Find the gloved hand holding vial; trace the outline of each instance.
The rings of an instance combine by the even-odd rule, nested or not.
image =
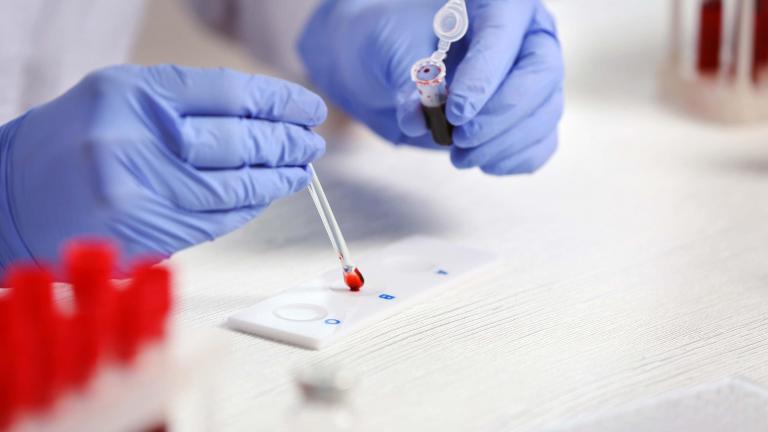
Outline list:
[[[466,34],[468,27],[468,17],[464,0],[450,0],[436,14],[433,21],[435,35],[440,39],[436,50],[430,57],[420,60],[412,67],[411,78],[416,84],[427,124],[436,143],[444,145],[452,144],[452,136],[453,127],[447,120],[445,114],[445,105],[447,98],[447,89],[445,81],[446,73],[446,67],[443,61],[447,55],[450,44],[459,40]]]
[[[494,175],[529,173],[541,167],[557,148],[557,126],[563,110],[563,72],[562,57],[553,19],[540,0],[472,0],[465,3],[459,0],[369,0],[364,2],[348,1],[330,1],[323,3],[309,20],[299,44],[299,51],[311,81],[338,106],[388,141],[449,151],[452,164],[463,169],[475,167]],[[445,66],[434,70],[429,63],[414,65],[425,57]],[[439,55],[433,59],[436,44]]]

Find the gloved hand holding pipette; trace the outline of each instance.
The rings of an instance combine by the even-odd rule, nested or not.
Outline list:
[[[469,30],[466,36],[452,46],[446,59],[449,90],[445,109],[447,120],[454,126],[450,160],[459,168],[478,167],[487,173],[499,175],[533,172],[547,161],[557,147],[557,126],[563,110],[562,80],[563,74],[562,57],[553,19],[538,0],[503,1],[497,0],[468,1]],[[437,42],[432,25],[434,16],[447,0],[415,2],[408,0],[372,0],[367,2],[351,1],[328,1],[321,6],[308,23],[300,43],[300,52],[313,82],[343,109],[392,142],[439,148],[428,129],[410,71],[415,62],[433,52]]]
[[[52,259],[65,239],[86,234],[115,238],[128,257],[145,252],[165,255],[230,232],[250,220],[272,201],[305,188],[311,179],[307,166],[324,151],[324,141],[310,129],[323,121],[327,111],[320,97],[293,83],[223,70],[207,70],[168,66],[151,67],[121,66],[94,72],[65,94],[0,127],[0,273],[8,261],[21,258]],[[471,0],[467,2],[468,32],[452,42],[443,64],[445,73],[439,111],[423,109],[417,90],[418,80],[430,79],[431,68],[413,82],[413,64],[435,52],[437,41],[433,18],[446,4],[464,4],[463,0],[324,0],[305,24],[299,48],[310,77],[328,97],[389,141],[433,148],[449,148],[453,164],[461,168],[478,167],[488,173],[501,175],[535,171],[553,154],[557,144],[556,127],[562,112],[562,60],[553,20],[538,0]],[[16,116],[32,105],[55,98],[59,83],[68,81],[52,67],[43,74],[19,74],[35,67],[63,64],[67,50],[46,52],[54,58],[44,62],[33,56],[0,73],[1,82],[19,82],[7,90],[16,96],[0,100],[0,112]],[[262,33],[246,31],[260,28],[251,21],[273,7],[281,10],[293,8],[295,4],[223,0],[219,2],[195,1],[212,26],[249,42],[271,42],[272,22],[262,21]],[[101,18],[87,14],[71,14],[86,24],[66,21],[71,31],[103,28],[88,24]],[[425,113],[438,116],[446,134],[438,135],[425,121]],[[345,274],[352,274],[348,254],[337,244]],[[15,58],[14,44],[6,44],[5,58]],[[113,52],[106,37],[104,46],[93,54]],[[228,20],[236,9],[248,20]],[[339,229],[328,229],[333,241],[341,238]],[[277,47],[263,47],[252,52],[277,52]],[[321,214],[330,215],[327,204],[320,200]],[[87,63],[72,67],[86,74]],[[23,21],[9,23],[23,29]],[[79,36],[61,40],[85,40]]]
[[[324,153],[325,141],[309,129],[323,122],[327,111],[322,99],[300,86],[277,79],[248,75],[224,69],[200,69],[171,66],[142,67],[120,66],[93,72],[65,94],[0,128],[0,242],[0,272],[13,259],[32,258],[43,261],[54,260],[63,241],[74,236],[95,235],[116,239],[127,258],[144,253],[168,255],[186,247],[225,234],[245,224],[276,199],[306,188],[311,178],[307,165]]]

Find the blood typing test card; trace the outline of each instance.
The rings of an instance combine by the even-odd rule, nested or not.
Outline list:
[[[321,349],[359,330],[383,320],[411,304],[449,286],[469,279],[472,275],[493,265],[497,260],[494,254],[425,237],[410,237],[358,260],[367,282],[359,292],[352,292],[345,286],[338,267],[326,272],[317,278],[278,294],[230,316],[227,323],[230,328],[310,349]]]

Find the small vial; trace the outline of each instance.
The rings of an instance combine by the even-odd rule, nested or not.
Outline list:
[[[698,60],[697,64],[699,72],[704,75],[714,75],[718,73],[720,62],[720,51],[722,35],[722,23],[723,9],[722,0],[705,0],[701,6],[698,48]]]
[[[314,367],[300,371],[295,378],[302,397],[300,405],[290,412],[286,432],[303,432],[307,431],[320,432],[337,432],[356,431],[360,430],[360,424],[348,402],[348,398],[355,382],[355,376],[337,367]]]
[[[442,145],[451,145],[453,127],[447,120],[445,113],[445,108],[447,97],[447,89],[445,81],[445,66],[443,62],[432,58],[427,58],[416,63],[412,68],[411,77],[416,84],[426,121],[435,142]]]

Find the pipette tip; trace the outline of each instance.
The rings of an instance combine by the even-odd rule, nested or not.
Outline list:
[[[364,284],[364,278],[362,274],[358,268],[354,267],[353,269],[349,271],[344,273],[344,280],[346,284],[352,292],[357,292],[361,289]]]

